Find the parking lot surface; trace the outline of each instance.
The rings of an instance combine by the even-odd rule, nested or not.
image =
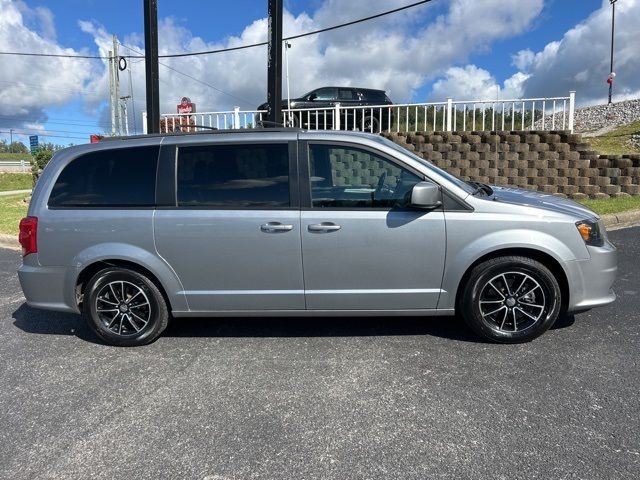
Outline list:
[[[638,478],[640,470],[640,372],[639,368],[640,296],[640,227],[615,231],[609,235],[620,250],[620,272],[615,288],[620,298],[613,305],[568,318],[534,342],[522,345],[483,344],[455,318],[273,319],[177,319],[153,345],[129,349],[105,346],[88,330],[80,316],[35,310],[25,306],[15,271],[20,262],[19,252],[0,249],[0,478],[7,479],[302,479],[423,479],[427,478],[556,479]]]

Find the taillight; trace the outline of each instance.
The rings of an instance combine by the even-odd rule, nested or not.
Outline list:
[[[22,247],[22,252],[23,256],[33,253],[37,253],[37,225],[38,221],[37,217],[29,216],[22,219],[19,226],[19,242]]]

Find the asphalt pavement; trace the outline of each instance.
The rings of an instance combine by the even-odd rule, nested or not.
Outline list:
[[[20,260],[18,252],[0,249],[0,478],[5,479],[408,479],[632,479],[640,475],[640,372],[638,364],[640,321],[640,227],[615,231],[609,235],[620,250],[620,273],[615,287],[620,299],[610,306],[567,318],[536,341],[522,345],[483,344],[455,318],[279,319],[181,319],[174,321],[165,335],[150,346],[128,349],[105,346],[88,330],[80,316],[40,311],[25,306],[15,272]]]

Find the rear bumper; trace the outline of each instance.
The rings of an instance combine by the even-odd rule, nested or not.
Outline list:
[[[587,260],[579,260],[568,263],[568,278],[570,294],[570,301],[568,307],[568,312],[575,312],[609,304],[615,300],[616,296],[612,289],[613,284],[616,278],[618,268],[617,261],[617,249],[607,241],[603,247],[588,247],[591,258]]]
[[[67,288],[69,284],[68,270],[63,267],[43,267],[27,257],[22,265],[18,270],[18,276],[27,304],[32,307],[58,311],[80,313],[73,297],[73,292],[69,293]]]

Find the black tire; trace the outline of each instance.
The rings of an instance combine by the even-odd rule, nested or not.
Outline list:
[[[373,116],[366,116],[364,119],[364,130],[362,131],[369,133],[380,133],[379,128],[379,122],[377,118]]]
[[[562,306],[561,290],[557,280],[549,269],[539,262],[528,257],[516,256],[505,256],[486,261],[473,268],[459,298],[458,306],[466,322],[473,331],[485,339],[499,343],[521,343],[533,340],[550,328],[558,318]]]
[[[167,304],[161,292],[154,282],[139,272],[124,268],[112,267],[101,270],[92,277],[85,290],[83,304],[83,313],[91,329],[102,339],[109,344],[117,346],[137,346],[151,343],[161,335],[168,325],[169,315]]]

